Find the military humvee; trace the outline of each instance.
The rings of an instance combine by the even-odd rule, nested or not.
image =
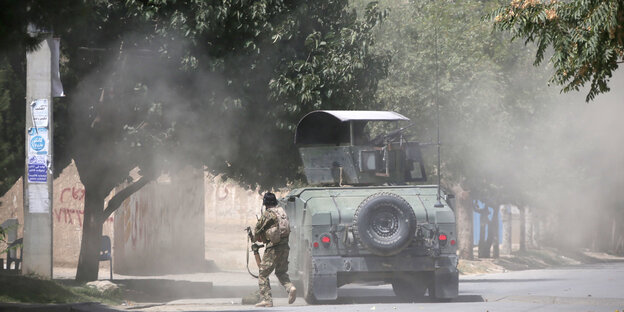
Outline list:
[[[455,215],[447,201],[451,197],[440,193],[436,186],[407,185],[408,182],[426,181],[419,143],[406,141],[399,125],[409,119],[397,113],[384,111],[326,111],[313,111],[301,119],[297,127],[295,141],[299,149],[308,183],[317,186],[295,189],[280,201],[285,208],[291,225],[289,267],[289,275],[300,286],[306,302],[313,303],[337,299],[337,288],[350,283],[363,282],[383,282],[391,284],[396,295],[405,300],[419,300],[427,294],[437,300],[449,300],[458,296],[458,281]],[[377,122],[396,124],[396,129],[372,139],[367,137],[366,128]]]

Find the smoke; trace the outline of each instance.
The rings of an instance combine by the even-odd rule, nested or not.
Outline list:
[[[182,55],[189,45],[178,38],[177,45],[171,46],[165,55],[160,53],[158,43],[145,42],[143,34],[126,34],[119,42],[95,51],[82,51],[69,61],[96,63],[68,93],[71,125],[67,134],[69,151],[77,166],[88,196],[95,194],[107,194],[114,189],[118,192],[141,175],[156,180],[136,193],[119,208],[115,223],[115,250],[122,256],[116,265],[117,269],[136,274],[150,274],[207,269],[204,252],[204,231],[203,164],[225,159],[236,152],[235,143],[228,143],[227,138],[232,137],[232,131],[240,126],[235,112],[219,110],[219,102],[237,96],[226,91],[227,80],[212,72],[183,70],[178,58],[168,58],[169,55]],[[106,208],[85,205],[85,210]],[[140,168],[138,175],[133,168]]]
[[[621,209],[624,202],[619,192],[624,184],[624,127],[619,118],[624,113],[623,98],[624,74],[620,70],[611,81],[612,92],[596,98],[592,103],[585,103],[584,98],[587,90],[558,96],[554,98],[547,112],[537,120],[542,127],[532,129],[533,137],[541,140],[540,145],[535,147],[536,155],[540,165],[530,168],[534,176],[543,177],[542,190],[536,190],[535,209],[546,209],[548,219],[556,219],[553,236],[554,240],[572,246],[582,246],[603,249],[617,249],[614,244],[617,237],[622,235],[623,217]],[[617,232],[617,236],[612,238],[612,231]]]
[[[615,250],[620,240],[620,252],[624,251],[624,215],[621,208],[624,203],[619,192],[623,185],[624,142],[622,124],[619,119],[624,110],[624,73],[618,72],[610,82],[611,92],[600,96],[591,103],[585,103],[586,90],[561,94],[559,86],[549,86],[548,80],[553,72],[547,60],[537,67],[533,66],[536,48],[519,40],[510,43],[507,34],[492,31],[492,25],[481,17],[496,7],[497,3],[483,2],[452,3],[443,1],[432,3],[387,3],[392,12],[377,32],[377,48],[393,51],[393,58],[389,78],[380,84],[378,98],[387,108],[404,114],[417,124],[412,130],[414,140],[422,142],[437,142],[437,108],[440,108],[440,133],[442,145],[442,180],[449,188],[460,183],[473,197],[493,207],[509,204],[530,208],[542,243]],[[429,177],[435,177],[435,149],[426,149],[424,153],[429,163]]]
[[[534,103],[517,102],[516,106],[497,103],[496,94],[490,94],[467,107],[463,113],[466,118],[457,118],[454,124],[443,124],[443,140],[455,146],[446,148],[453,158],[449,162],[448,170],[462,170],[466,174],[464,178],[475,198],[494,205],[511,204],[529,208],[536,215],[533,221],[542,231],[539,236],[543,243],[571,247],[585,247],[614,250],[618,235],[622,236],[622,199],[620,194],[624,181],[624,127],[620,121],[624,108],[622,101],[624,97],[624,75],[620,72],[611,81],[612,92],[601,96],[593,102],[585,103],[586,90],[560,95],[558,86],[553,86],[545,90],[533,89],[548,96],[537,99],[531,95],[526,97]],[[535,81],[524,85],[514,84],[518,89],[527,88],[531,90]],[[541,75],[528,75],[516,81],[530,81]],[[537,83],[547,84],[546,79],[537,79]],[[455,172],[445,172],[452,178]],[[543,69],[532,69],[537,72]]]

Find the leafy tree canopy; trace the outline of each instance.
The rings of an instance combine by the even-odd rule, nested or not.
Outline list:
[[[294,125],[303,114],[313,109],[340,104],[349,107],[373,102],[372,96],[377,82],[385,72],[387,58],[368,52],[373,39],[368,33],[383,15],[371,4],[363,20],[347,8],[347,1],[282,1],[278,0],[209,2],[188,0],[184,1],[134,1],[103,3],[95,6],[89,24],[66,35],[69,73],[68,94],[69,121],[72,138],[68,150],[75,161],[86,190],[85,220],[92,215],[95,222],[103,222],[122,200],[164,170],[175,171],[179,166],[204,164],[210,171],[224,175],[249,185],[269,189],[300,178],[298,155],[292,143]],[[83,243],[77,279],[91,279],[97,264],[88,245]],[[128,170],[140,167],[142,178],[121,191],[103,207],[103,197],[127,178]],[[83,242],[99,235],[101,225],[84,222]]]
[[[475,197],[493,202],[518,202],[523,200],[523,186],[528,184],[524,175],[509,169],[532,162],[526,159],[532,156],[525,147],[531,144],[528,125],[539,113],[543,103],[550,95],[546,87],[546,71],[531,70],[530,47],[508,43],[499,32],[491,32],[491,26],[482,20],[482,16],[494,8],[496,1],[466,1],[458,4],[454,1],[396,3],[390,7],[390,15],[377,31],[378,48],[390,50],[393,57],[388,78],[380,83],[377,99],[388,109],[398,111],[409,117],[416,124],[413,128],[414,138],[423,142],[436,142],[437,103],[440,108],[440,132],[442,144],[442,165],[443,181],[449,188],[456,183],[471,191]],[[428,148],[429,164],[434,164],[435,150]],[[432,165],[429,171],[436,172]]]
[[[550,0],[546,1],[532,0],[513,0],[489,15],[497,29],[510,31],[514,37],[538,44],[535,60],[536,66],[542,62],[549,47],[554,50],[550,59],[555,71],[550,81],[563,86],[562,92],[575,91],[590,82],[590,88],[585,101],[593,100],[596,95],[609,91],[608,81],[624,58],[624,2],[620,0],[596,0],[568,1]]]
[[[57,164],[74,158],[86,191],[83,236],[77,279],[89,280],[97,277],[97,249],[102,223],[119,205],[122,200],[164,171],[175,171],[182,165],[206,166],[210,171],[230,177],[252,187],[273,188],[301,178],[299,159],[293,143],[294,125],[306,113],[317,108],[372,106],[377,82],[387,72],[388,56],[369,52],[373,41],[370,31],[384,16],[372,2],[361,19],[349,8],[347,0],[302,1],[270,0],[247,1],[151,0],[53,2],[28,0],[19,2],[3,2],[0,11],[16,14],[0,20],[0,39],[3,49],[13,44],[32,49],[41,38],[27,34],[28,25],[54,32],[61,39],[62,59],[61,73],[67,97],[55,100],[55,157]],[[18,116],[23,108],[23,86],[11,86],[14,77],[24,74],[2,69],[0,73],[0,84],[11,90],[9,103],[5,92],[0,95],[0,123],[12,116]],[[128,183],[104,207],[104,197],[124,182]],[[134,182],[128,176],[128,171],[139,167],[142,178]],[[23,133],[23,126],[15,122],[11,127],[15,133]],[[13,147],[2,143],[0,152],[7,155]],[[14,164],[23,159],[23,151],[17,150]],[[18,55],[23,58],[24,50],[10,50]],[[23,66],[23,60],[5,69]],[[2,132],[2,142],[12,134]]]

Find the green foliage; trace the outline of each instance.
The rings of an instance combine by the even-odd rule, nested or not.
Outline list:
[[[577,1],[558,1],[514,0],[489,14],[489,18],[494,20],[494,24],[497,29],[510,31],[514,37],[538,44],[535,59],[536,66],[542,62],[549,48],[554,51],[550,59],[555,71],[550,81],[563,86],[562,92],[577,91],[587,83],[591,84],[585,101],[593,100],[596,95],[609,91],[608,81],[624,58],[624,2],[617,0],[601,1],[597,0]]]
[[[250,185],[260,185],[269,188],[299,179],[297,150],[290,144],[296,122],[304,113],[321,107],[349,108],[374,106],[373,96],[379,79],[385,77],[389,60],[388,55],[371,53],[370,48],[374,43],[370,32],[382,19],[385,13],[372,2],[361,19],[349,9],[346,0],[317,2],[276,0],[207,2],[203,1],[150,1],[128,0],[123,2],[98,1],[94,2],[69,1],[61,7],[47,8],[45,3],[36,1],[6,4],[19,18],[3,19],[5,29],[13,29],[10,36],[0,37],[4,47],[20,43],[31,49],[37,42],[26,33],[26,25],[30,23],[44,29],[55,29],[55,35],[61,37],[63,58],[62,76],[68,98],[55,100],[55,160],[62,165],[73,157],[86,181],[87,169],[95,175],[104,193],[124,180],[129,169],[139,165],[144,173],[161,170],[181,158],[180,164],[192,159],[203,161],[215,173],[221,173]],[[16,172],[3,174],[5,189],[21,174],[23,164],[23,140],[14,140],[23,135],[19,117],[8,110],[24,111],[23,104],[16,100],[9,106],[7,96],[18,100],[24,90],[7,85],[0,104],[2,118],[16,123],[2,129],[14,129],[12,133],[3,133],[0,149],[5,156],[1,168]],[[3,78],[0,83],[15,84],[19,79]],[[2,77],[14,74],[3,65]],[[109,174],[102,176],[98,165],[99,161]],[[206,150],[192,145],[217,147]]]
[[[179,66],[183,71],[178,76],[184,83],[170,85],[176,93],[185,95],[176,105],[176,109],[196,115],[191,118],[176,120],[174,136],[177,145],[203,161],[211,171],[250,186],[258,185],[268,189],[301,179],[299,159],[292,140],[296,123],[305,113],[318,108],[342,108],[371,107],[378,80],[384,77],[389,59],[384,55],[375,55],[368,50],[373,43],[371,30],[384,16],[373,2],[362,20],[347,8],[347,1],[322,1],[318,2],[265,0],[267,1],[233,1],[210,3],[199,1],[126,1],[132,16],[140,16],[157,31],[149,40],[160,45],[159,51],[166,54],[168,59],[179,60]],[[171,38],[176,38],[178,46],[182,37],[186,49],[177,49]],[[171,104],[162,102],[165,116]],[[199,150],[192,145],[213,147]],[[190,142],[189,133],[193,133],[195,142]]]
[[[355,11],[347,12],[338,18],[337,25],[321,25],[305,38],[304,47],[296,59],[288,62],[277,78],[271,80],[270,85],[272,98],[279,102],[288,113],[298,115],[320,108],[345,109],[361,109],[370,108],[375,105],[373,97],[378,81],[387,75],[386,71],[390,60],[389,55],[370,53],[369,48],[375,42],[371,31],[383,18],[386,12],[381,12],[376,1],[367,6],[363,21],[357,21]],[[293,129],[295,125],[291,123],[288,128]],[[303,21],[303,15],[296,20]],[[319,19],[323,16],[318,13],[319,17],[311,16]],[[331,7],[327,11],[335,11]],[[285,37],[282,33],[278,37]]]
[[[0,44],[0,53],[13,51],[17,48],[32,50],[38,47],[42,39],[46,36],[45,32],[49,32],[56,29],[61,29],[72,25],[88,12],[89,7],[83,0],[66,0],[50,1],[28,0],[22,0],[18,1],[4,1],[0,2]],[[34,33],[34,29],[42,31],[41,33]]]
[[[0,194],[3,194],[10,189],[15,181],[23,174],[24,168],[24,138],[25,126],[24,122],[25,110],[25,93],[24,78],[20,79],[18,77],[24,74],[22,64],[17,57],[15,53],[5,53],[0,55]]]
[[[104,211],[104,198],[113,188],[130,179],[127,173],[138,166],[144,179],[151,180],[161,172],[174,171],[185,165],[205,166],[211,171],[253,187],[260,185],[265,190],[301,179],[299,158],[292,139],[296,122],[308,111],[318,108],[341,108],[372,107],[377,81],[386,74],[389,58],[382,53],[378,55],[370,52],[373,41],[371,31],[384,15],[373,2],[361,20],[347,6],[347,0],[299,1],[269,0],[247,1],[243,0],[217,1],[182,0],[68,1],[65,6],[50,8],[48,13],[42,12],[46,4],[40,1],[24,1],[24,6],[32,5],[38,13],[33,16],[19,8],[21,20],[1,20],[19,37],[0,37],[2,44],[26,41],[25,25],[32,23],[41,28],[53,28],[62,41],[62,78],[67,98],[55,100],[55,157],[57,168],[70,159],[74,159],[86,191],[84,231],[93,235],[83,239],[77,279],[89,279],[97,265],[96,255],[83,252],[114,207]],[[4,156],[14,145],[4,145],[6,137],[3,133],[0,149]],[[23,158],[23,150],[12,163],[0,168],[8,168]],[[17,147],[24,141],[11,139]],[[84,261],[91,261],[91,267],[85,269]],[[0,114],[8,110],[0,105]],[[21,128],[16,122],[10,129]],[[10,108],[25,107],[23,103]]]
[[[458,182],[476,197],[489,202],[519,202],[524,200],[524,177],[507,169],[530,163],[525,147],[530,143],[526,125],[540,112],[543,103],[550,95],[545,84],[547,72],[529,71],[531,61],[527,54],[532,48],[509,43],[498,33],[492,33],[490,25],[482,20],[482,16],[496,5],[496,1],[436,1],[432,2],[413,2],[390,6],[391,13],[377,34],[379,48],[391,51],[393,58],[388,78],[380,83],[377,99],[388,109],[398,111],[409,117],[417,125],[411,129],[415,139],[425,142],[436,142],[437,103],[440,108],[440,126],[442,146],[442,165],[443,183],[449,187]],[[433,174],[436,154],[433,148],[423,151],[428,156],[429,172]]]

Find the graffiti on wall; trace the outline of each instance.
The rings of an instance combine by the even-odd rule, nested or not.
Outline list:
[[[147,204],[139,194],[134,194],[128,200],[124,202],[122,209],[124,209],[123,218],[123,222],[124,244],[135,249],[140,241],[145,246],[145,230],[146,222],[144,222]]]
[[[59,197],[60,207],[53,209],[54,216],[57,223],[62,223],[81,226],[82,227],[84,211],[84,202],[85,192],[84,188],[74,186],[72,187],[67,187],[62,190]],[[105,221],[108,223],[113,222],[114,218],[111,216]],[[72,206],[79,207],[78,209],[70,208]]]
[[[254,222],[260,213],[262,198],[256,191],[245,189],[233,183],[219,183],[215,180],[207,184],[206,195],[206,222],[210,223],[247,225]]]

